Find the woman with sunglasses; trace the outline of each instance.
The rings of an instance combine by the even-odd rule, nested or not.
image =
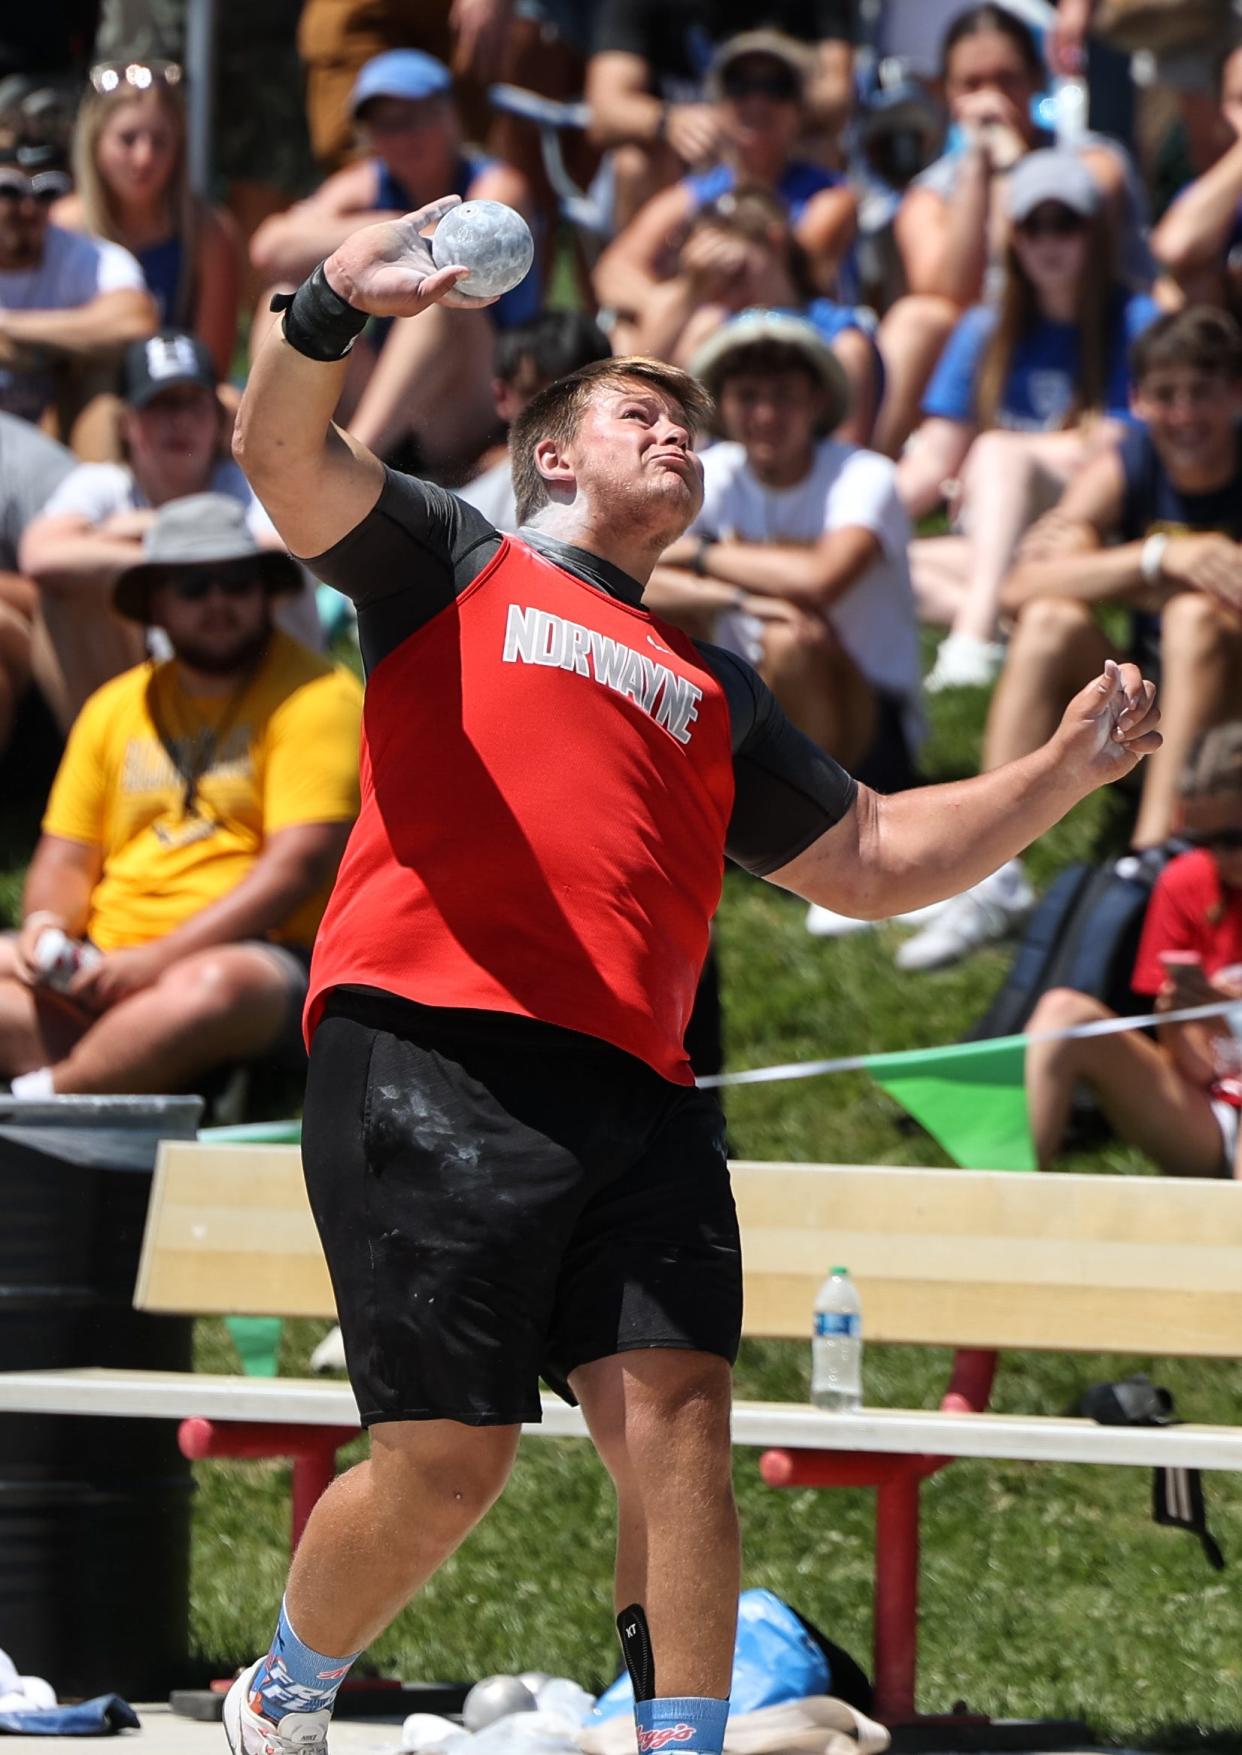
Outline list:
[[[1101,195],[1088,168],[1073,154],[1042,150],[1025,157],[1009,181],[1009,232],[999,304],[976,306],[956,327],[923,401],[925,420],[900,464],[899,486],[910,516],[920,518],[946,497],[955,507],[961,534],[921,540],[913,550],[915,586],[923,619],[951,626],[926,685],[932,689],[992,683],[1004,659],[999,627],[1001,586],[1026,528],[1053,505],[1067,480],[1093,454],[1116,438],[1129,414],[1129,347],[1159,313],[1148,294],[1125,292],[1114,271],[1112,237]]]
[[[658,286],[676,272],[678,254],[698,214],[741,186],[766,190],[780,203],[804,252],[817,293],[849,297],[849,257],[856,227],[857,201],[841,176],[797,157],[797,145],[807,122],[805,87],[811,62],[802,45],[776,31],[760,30],[735,36],[719,50],[708,75],[708,92],[719,114],[724,145],[718,165],[693,173],[651,199],[601,256],[594,278],[599,301],[631,322],[645,311]]]
[[[1053,147],[1054,136],[1036,122],[1033,107],[1049,78],[1031,28],[1007,6],[988,3],[970,6],[957,17],[946,34],[942,55],[942,86],[951,126],[945,152],[911,182],[893,223],[908,292],[886,311],[878,336],[886,368],[886,392],[877,425],[877,448],[896,458],[919,418],[921,395],[958,317],[979,299],[994,296],[999,286],[1007,231],[1007,187],[1015,168],[1029,152]],[[1140,229],[1145,202],[1137,170],[1120,144],[1101,135],[1087,132],[1076,137],[1072,150],[1090,173],[1121,243],[1119,255],[1127,285],[1148,286],[1153,270]]]
[[[199,199],[190,189],[186,158],[186,120],[181,68],[174,62],[152,60],[145,63],[102,63],[91,69],[90,86],[78,113],[73,148],[76,189],[54,209],[57,224],[122,244],[138,261],[162,323],[191,331],[207,345],[219,379],[227,378],[235,345],[242,270],[240,244],[229,215]]]
[[[1242,722],[1234,721],[1209,730],[1192,753],[1181,780],[1180,828],[1191,849],[1175,857],[1159,875],[1146,916],[1131,985],[1161,1013],[1237,1000],[1235,1011],[1209,1019],[1160,1025],[1154,1041],[1141,1031],[1030,1043],[1026,1063],[1027,1098],[1032,1132],[1041,1167],[1048,1168],[1063,1149],[1075,1086],[1086,1084],[1119,1138],[1151,1157],[1165,1174],[1240,1177],[1239,1123],[1242,1101],[1242,797]],[[1045,993],[1027,1026],[1032,1035],[1108,1019],[1115,1014],[1092,997],[1068,988]]]

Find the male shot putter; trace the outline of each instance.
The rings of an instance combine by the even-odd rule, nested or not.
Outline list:
[[[506,204],[490,200],[472,200],[452,208],[438,223],[430,244],[435,267],[466,266],[471,273],[457,284],[457,291],[476,297],[495,298],[509,291],[524,279],[533,262],[534,242],[530,229],[522,215]]]

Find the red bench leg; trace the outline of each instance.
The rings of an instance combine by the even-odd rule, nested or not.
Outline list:
[[[216,1422],[203,1418],[193,1418],[182,1421],[177,1437],[182,1454],[192,1460],[214,1457],[247,1458],[288,1458],[292,1465],[291,1548],[295,1550],[315,1504],[335,1475],[337,1450],[357,1436],[357,1429],[242,1422]]]
[[[876,1492],[876,1516],[874,1634],[875,1701],[877,1718],[886,1723],[905,1722],[915,1718],[920,1535],[919,1530],[921,1476],[913,1467],[879,1483]]]

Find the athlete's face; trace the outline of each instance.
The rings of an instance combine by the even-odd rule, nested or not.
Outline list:
[[[574,440],[566,447],[565,458],[580,493],[584,495],[597,519],[619,520],[647,534],[668,531],[670,541],[685,530],[703,504],[703,468],[693,446],[693,432],[679,403],[669,394],[638,379],[628,383],[602,386],[587,407]]]

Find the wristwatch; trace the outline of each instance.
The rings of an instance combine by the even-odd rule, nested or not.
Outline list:
[[[1143,582],[1150,586],[1159,585],[1163,576],[1163,562],[1170,538],[1166,532],[1156,532],[1146,537],[1140,549],[1140,571]]]

